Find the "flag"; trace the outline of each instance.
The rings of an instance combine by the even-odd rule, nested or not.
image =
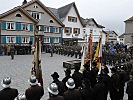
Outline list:
[[[84,69],[84,66],[83,66],[85,63],[85,45],[81,48],[83,48],[83,54],[81,60],[81,66],[79,72],[83,73]]]
[[[94,57],[94,59],[93,59],[97,64],[97,68],[100,69],[101,64],[100,66],[101,62],[102,54],[102,35],[101,33],[100,37],[96,50]]]
[[[89,43],[89,48],[88,51],[89,49],[88,53],[90,55],[88,55],[90,60],[91,58],[92,60],[92,40],[91,33],[88,40],[90,41],[88,41]]]
[[[41,42],[39,38],[40,37],[36,37],[35,45],[35,49],[33,61],[33,63],[32,61],[33,65],[32,69],[31,74],[34,74],[38,80],[38,81],[41,85],[42,87],[43,85],[43,80],[42,76],[41,63]]]

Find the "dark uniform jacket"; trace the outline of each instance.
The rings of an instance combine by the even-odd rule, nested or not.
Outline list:
[[[17,97],[18,96],[18,92],[17,89],[10,88],[6,88],[0,91],[0,100],[14,100],[16,96]]]
[[[127,86],[126,92],[128,95],[129,96],[133,96],[133,79],[132,79],[128,81]]]
[[[31,87],[27,89],[25,93],[27,100],[40,100],[44,93],[44,91],[42,87],[38,85],[34,85],[36,86],[31,86]]]
[[[66,90],[68,91],[64,92],[64,100],[82,100],[81,97],[81,95],[79,91],[80,90],[74,89],[70,90]]]
[[[48,99],[49,100],[64,100],[64,97],[62,96],[53,96]]]

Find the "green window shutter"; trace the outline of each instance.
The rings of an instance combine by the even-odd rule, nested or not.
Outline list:
[[[2,21],[1,28],[2,26],[2,30],[6,30],[6,21]]]
[[[17,22],[16,25],[16,30],[21,30],[21,23]]]
[[[30,24],[30,31],[33,31],[33,24]]]
[[[59,33],[62,33],[62,28],[59,28]]]
[[[54,42],[54,38],[52,37],[50,37],[50,43],[53,43]]]
[[[50,27],[50,32],[53,33],[54,32],[53,27]]]
[[[34,36],[32,36],[31,35],[30,40],[32,43],[33,45],[34,41]]]
[[[59,43],[62,43],[62,39],[63,38],[59,37]]]
[[[21,37],[19,36],[16,37],[16,42],[17,44],[21,44]]]
[[[2,42],[1,40],[2,44],[6,44],[6,36],[2,36]]]

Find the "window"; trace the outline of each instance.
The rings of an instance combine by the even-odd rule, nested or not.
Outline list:
[[[54,23],[53,20],[48,21],[51,23]]]
[[[32,17],[36,19],[41,19],[41,13],[35,12],[31,12]]]
[[[48,26],[44,26],[44,32],[50,32],[50,27]]]
[[[55,33],[59,33],[59,28],[55,27]]]
[[[11,30],[15,30],[15,23],[13,22],[7,22],[7,26],[6,24],[7,28],[5,29]]]
[[[22,17],[21,14],[16,14],[16,17]]]
[[[40,25],[39,27],[39,31],[43,31],[44,30],[44,26]]]
[[[78,28],[74,28],[73,31],[74,34],[80,34],[80,29]]]
[[[9,37],[8,35],[6,38],[6,42],[9,43],[16,43],[16,38],[12,36]]]
[[[50,38],[48,37],[44,37],[44,43],[50,43]]]
[[[59,43],[59,38],[57,37],[54,38],[54,43]]]
[[[77,22],[77,18],[76,17],[68,16],[68,21],[71,22]]]
[[[22,37],[22,43],[29,43],[30,39],[29,37]]]
[[[38,8],[38,6],[36,5],[34,5],[34,8]]]
[[[30,31],[30,24],[22,24],[21,27],[22,30]]]
[[[64,32],[65,33],[72,33],[72,28],[68,27],[65,27]]]
[[[93,33],[93,31],[94,30],[90,29],[90,33]]]

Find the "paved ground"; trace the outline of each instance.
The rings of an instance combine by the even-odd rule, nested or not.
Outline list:
[[[10,76],[12,78],[12,82],[11,86],[18,89],[19,93],[24,93],[26,88],[30,87],[29,86],[28,80],[30,76],[30,71],[31,71],[33,55],[15,55],[15,59],[13,60],[11,60],[10,56],[0,56],[0,80],[1,80],[5,77]],[[74,58],[58,55],[54,54],[54,57],[50,57],[50,54],[46,53],[48,54],[44,53],[46,54],[42,54],[42,68],[44,83],[44,91],[45,93],[42,99],[43,100],[47,100],[48,96],[48,93],[47,88],[50,82],[51,84],[52,80],[51,74],[55,71],[57,71],[59,74],[61,80],[64,76],[63,60],[64,61],[73,60],[76,58],[72,57]],[[0,84],[0,86],[0,91],[2,88]],[[124,98],[127,98],[127,96],[126,94]],[[126,100],[128,99],[123,99]],[[110,100],[109,98],[108,100]]]

